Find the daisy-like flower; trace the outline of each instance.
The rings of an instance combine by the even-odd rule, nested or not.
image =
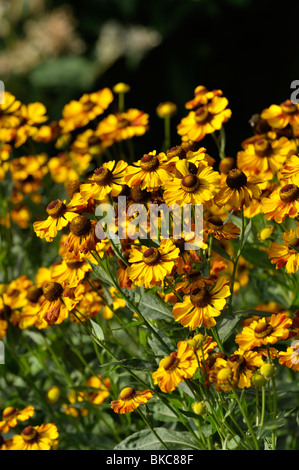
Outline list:
[[[92,270],[90,266],[84,257],[79,255],[78,257],[72,256],[68,256],[64,258],[61,262],[54,265],[52,272],[52,279],[55,281],[67,286],[71,288],[76,286],[85,278],[86,274]]]
[[[266,120],[271,127],[280,129],[285,128],[288,124],[293,125],[299,124],[299,105],[292,103],[290,98],[279,105],[272,105],[268,108],[264,110],[261,114],[262,119]]]
[[[158,369],[152,375],[155,384],[158,384],[161,391],[166,393],[175,390],[179,384],[185,379],[192,378],[196,371],[198,366],[197,360],[194,351],[193,347],[189,345],[186,341],[180,341],[177,345],[177,351],[170,354],[169,356],[165,357],[160,361]]]
[[[168,161],[166,169],[170,172],[175,172],[175,167],[179,160],[185,160],[198,166],[199,164],[213,166],[215,160],[206,153],[206,149],[196,142],[190,141],[185,141],[181,145],[170,148],[166,153]]]
[[[46,113],[46,107],[42,103],[36,102],[34,103],[29,103],[28,105],[22,104],[18,111],[16,111],[16,115],[19,119],[19,124],[16,131],[15,142],[15,147],[19,147],[26,142],[28,137],[33,137],[38,131],[37,125],[43,123],[48,120]]]
[[[89,180],[89,182],[80,186],[80,193],[84,200],[89,200],[91,197],[97,200],[102,200],[109,194],[113,197],[118,196],[122,190],[122,186],[125,182],[124,177],[126,173],[128,164],[121,160],[115,165],[115,160],[103,163],[103,166],[97,169]]]
[[[230,221],[224,223],[220,217],[216,215],[212,215],[205,218],[204,223],[204,227],[208,234],[213,235],[217,239],[221,240],[222,239],[237,239],[240,234],[240,229],[234,224]]]
[[[98,405],[102,403],[109,397],[110,393],[109,388],[110,390],[110,379],[108,378],[104,378],[104,379],[99,375],[95,376],[91,376],[86,382],[86,385],[94,390],[89,391],[87,394],[88,401],[96,405]]]
[[[271,317],[264,317],[258,320],[252,321],[249,325],[244,327],[241,333],[237,333],[235,340],[241,350],[244,351],[250,350],[254,348],[268,345],[272,345],[276,343],[280,340],[288,339],[290,333],[289,328],[292,324],[292,319],[284,314],[272,314]]]
[[[81,284],[76,288],[71,289],[71,288],[64,289],[60,283],[51,281],[44,284],[43,289],[43,294],[45,299],[40,308],[38,315],[38,322],[41,323],[46,322],[49,324],[59,324],[67,318],[70,312],[78,303],[82,297],[84,288]]]
[[[209,166],[199,165],[198,169],[193,163],[190,163],[186,160],[181,160],[176,164],[177,176],[170,180],[164,183],[164,199],[167,205],[178,204],[182,206],[185,204],[201,204],[212,199],[220,187],[218,185],[220,178],[219,173],[215,171]]]
[[[104,89],[88,94],[84,94],[78,101],[72,100],[71,102],[64,106],[62,113],[62,119],[58,122],[61,128],[61,132],[64,134],[71,132],[76,128],[85,126],[87,124],[105,111],[113,100],[113,94],[109,88],[104,88]]]
[[[93,156],[98,156],[103,153],[104,147],[100,137],[95,131],[91,129],[87,129],[87,130],[77,136],[71,147],[72,151],[78,154],[82,155],[89,154]]]
[[[56,236],[58,231],[61,230],[68,225],[69,222],[75,218],[78,214],[75,212],[76,208],[70,203],[66,205],[66,201],[62,201],[58,199],[53,201],[48,205],[46,210],[49,217],[44,221],[37,221],[33,223],[33,228],[36,234],[40,238],[45,238],[46,242],[51,242]]]
[[[19,119],[16,115],[16,112],[20,109],[21,105],[20,101],[16,99],[14,95],[7,91],[5,91],[4,96],[4,103],[0,105],[0,126],[1,130],[4,129],[15,129],[19,124]],[[3,140],[1,134],[1,140],[5,142],[8,140]]]
[[[221,357],[217,357],[215,362],[209,371],[209,382],[213,384],[217,392],[218,391],[230,391],[233,384],[234,376],[234,368],[233,364],[226,359]]]
[[[130,139],[135,136],[142,136],[148,129],[148,125],[149,115],[137,109],[133,108],[126,111],[126,112],[111,114],[102,120],[98,125],[96,131],[103,143],[106,147],[111,145],[115,142],[119,142],[123,140]]]
[[[88,218],[88,217],[84,215],[80,215],[76,214],[76,216],[71,222],[69,228],[70,228],[70,232],[64,242],[64,246],[67,250],[66,257],[73,255],[73,258],[80,258],[80,255],[86,254],[90,251],[96,250],[97,241],[95,233],[95,229],[97,222]]]
[[[191,294],[184,297],[183,302],[177,302],[173,308],[173,313],[175,321],[179,321],[184,327],[188,327],[192,330],[202,326],[209,329],[216,324],[214,317],[219,316],[226,304],[226,298],[230,296],[230,290],[228,284],[228,280],[223,276],[218,278],[217,282],[209,289],[208,286],[204,287],[196,287],[189,293]]]
[[[50,423],[46,423],[39,426],[28,426],[24,429],[20,435],[14,435],[11,443],[10,450],[49,450],[54,447],[56,447],[58,442],[57,440],[59,436],[57,428],[55,424]]]
[[[287,347],[287,351],[286,352],[280,351],[278,354],[279,360],[279,364],[284,365],[289,368],[295,371],[299,371],[299,341],[297,340],[296,340],[291,343],[291,346]]]
[[[269,138],[277,135],[272,133],[268,133],[271,135],[266,138],[261,138],[246,146],[244,150],[238,152],[237,159],[237,165],[241,170],[250,174],[257,175],[262,174],[263,178],[270,180],[273,178],[273,174],[282,168],[287,158],[292,150],[292,144],[286,137],[274,138]]]
[[[177,292],[183,291],[185,293],[189,293],[194,289],[200,287],[198,288],[204,287],[208,285],[212,286],[216,284],[217,278],[215,275],[211,275],[206,277],[202,276],[201,272],[197,270],[191,270],[193,271],[187,273],[182,277],[182,281],[181,281],[176,284],[176,288]]]
[[[133,245],[128,262],[132,264],[127,269],[128,277],[138,286],[145,285],[145,288],[150,288],[156,285],[161,285],[166,276],[170,275],[174,266],[175,262],[179,255],[179,248],[176,247],[172,241],[168,239],[161,240],[160,246],[156,248],[153,247],[149,248],[144,246],[138,247]]]
[[[231,110],[227,108],[228,100],[224,97],[216,96],[208,103],[201,106],[195,111],[191,111],[186,117],[182,119],[177,128],[178,134],[182,136],[182,140],[200,141],[208,134],[213,133],[217,130],[220,130],[224,122],[226,122],[231,116]]]
[[[52,179],[57,183],[67,183],[72,180],[78,180],[82,174],[86,172],[90,163],[91,159],[91,155],[87,153],[81,154],[72,151],[68,153],[66,152],[61,152],[56,156],[51,158],[48,162],[48,166]]]
[[[261,189],[259,186],[263,181],[252,176],[246,176],[244,172],[237,168],[229,171],[225,183],[222,187],[219,192],[215,197],[215,203],[220,206],[228,204],[234,208],[238,209],[243,206],[249,207],[253,198],[258,198],[261,193]]]
[[[228,358],[228,362],[232,364],[232,368],[234,373],[233,383],[236,383],[238,387],[242,389],[251,387],[252,384],[251,379],[254,370],[262,366],[264,362],[261,354],[257,351],[247,351],[237,350]]]
[[[294,273],[298,271],[299,267],[299,254],[294,247],[297,248],[299,247],[299,224],[297,223],[296,232],[293,228],[283,234],[283,243],[272,242],[269,249],[268,254],[272,264],[276,264],[276,269],[280,269],[285,265],[287,273]]]
[[[140,160],[132,165],[128,166],[125,181],[128,186],[133,188],[137,186],[142,190],[152,191],[156,191],[167,181],[173,177],[170,174],[166,169],[167,158],[165,153],[161,152],[157,155],[155,150],[144,155]]]
[[[282,223],[287,216],[294,218],[296,217],[299,211],[299,187],[294,184],[285,184],[277,188],[271,193],[269,197],[262,198],[261,203],[261,211],[265,216],[267,220],[274,220],[278,223]]]
[[[153,391],[148,389],[141,391],[137,391],[130,387],[126,387],[121,391],[118,399],[111,402],[111,408],[117,413],[123,414],[132,412],[142,404],[146,404],[153,395]]]
[[[5,408],[2,414],[2,419],[0,422],[0,433],[5,433],[9,432],[10,429],[16,427],[19,421],[25,421],[32,417],[34,413],[34,407],[32,406],[28,406],[23,409],[24,410],[19,410],[15,408],[10,406],[10,407]]]
[[[194,98],[186,103],[185,106],[186,109],[192,109],[196,108],[201,105],[206,104],[215,96],[220,96],[222,95],[222,91],[217,89],[210,91],[204,86],[199,85],[195,88],[194,93]]]

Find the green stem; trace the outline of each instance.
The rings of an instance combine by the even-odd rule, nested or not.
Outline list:
[[[250,422],[243,408],[238,395],[232,384],[230,384],[231,389],[234,395],[240,409],[241,413],[248,428],[250,432],[254,445],[256,450],[259,450],[259,445],[252,427]]]
[[[169,449],[167,446],[159,436],[149,422],[143,413],[138,407],[137,410],[139,414],[145,423],[153,434],[161,444],[164,448],[164,449],[169,450]]]

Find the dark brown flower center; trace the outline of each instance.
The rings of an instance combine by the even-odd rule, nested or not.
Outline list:
[[[177,366],[179,362],[179,360],[177,357],[177,352],[172,352],[169,356],[161,360],[160,365],[162,367],[166,370],[174,370]]]
[[[181,186],[183,190],[190,193],[195,192],[198,188],[200,184],[199,178],[195,175],[191,173],[185,176],[184,176],[181,182]]]
[[[184,149],[180,146],[175,146],[177,147],[173,147],[167,151],[167,157],[170,159],[176,157],[177,157],[181,160],[186,158],[186,153]]]
[[[203,287],[201,288],[196,288],[191,291],[190,298],[192,304],[196,307],[201,308],[206,307],[209,303],[211,299],[211,294]]]
[[[122,400],[126,400],[130,398],[135,394],[135,390],[131,387],[125,387],[121,392],[119,398]]]
[[[48,205],[46,210],[49,216],[53,217],[54,218],[58,218],[62,216],[63,216],[66,211],[66,207],[64,203],[62,201],[58,200],[54,200]]]
[[[139,185],[134,187],[130,188],[130,195],[133,201],[137,203],[139,203],[146,202],[149,198],[150,194],[145,190],[142,190]]]
[[[222,219],[218,216],[212,216],[208,218],[208,223],[212,224],[213,225],[217,228],[221,228],[223,227],[223,223]]]
[[[113,178],[113,173],[107,168],[101,167],[97,169],[96,169],[94,173],[94,179],[99,186],[103,186],[108,185],[112,182]]]
[[[200,107],[195,113],[195,119],[198,124],[202,123],[202,124],[208,121],[209,117],[209,112],[207,108],[205,107]]]
[[[34,440],[37,435],[37,430],[32,427],[33,426],[27,426],[22,432],[22,436],[25,441],[29,441]]]
[[[262,322],[258,324],[257,325],[254,330],[254,334],[256,338],[260,339],[265,338],[265,337],[270,335],[273,331],[273,327],[269,324],[266,322]]]
[[[6,420],[13,417],[16,413],[16,408],[12,407],[7,407],[3,412],[3,418]]]
[[[143,254],[143,260],[146,264],[151,266],[154,265],[158,264],[161,259],[161,256],[159,250],[156,248],[148,248]]]
[[[238,190],[246,185],[247,181],[247,178],[245,174],[239,169],[233,169],[231,170],[230,170],[226,179],[226,183],[229,188]]]
[[[152,171],[156,170],[159,166],[159,161],[157,157],[157,156],[150,154],[146,154],[141,158],[140,165],[141,169],[145,171]]]
[[[91,228],[91,222],[89,218],[83,215],[78,215],[71,221],[70,226],[70,232],[79,237],[86,235],[90,232]]]
[[[69,260],[67,261],[66,262],[67,267],[73,270],[75,270],[81,268],[84,263],[84,261]]]
[[[54,282],[47,282],[43,287],[43,292],[44,296],[48,301],[53,302],[59,299],[63,292],[63,288],[60,283]]]
[[[293,114],[297,112],[297,108],[296,105],[291,102],[291,100],[287,100],[282,103],[281,104],[281,108],[285,114]]]
[[[80,180],[70,180],[67,185],[66,192],[70,200],[71,199],[72,199],[75,193],[80,191],[80,186],[83,182]]]
[[[299,187],[294,184],[287,184],[281,189],[279,193],[281,201],[288,203],[292,202],[298,199],[299,199]]]

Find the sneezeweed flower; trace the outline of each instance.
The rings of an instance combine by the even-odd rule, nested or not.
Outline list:
[[[64,240],[64,245],[67,250],[66,257],[80,258],[82,254],[86,254],[90,251],[96,250],[97,241],[95,233],[96,221],[90,219],[84,215],[80,215],[76,214],[76,217],[73,218],[69,226],[70,232],[65,241]]]
[[[271,180],[274,174],[282,168],[287,158],[292,150],[292,143],[285,137],[276,138],[276,133],[270,133],[266,138],[261,138],[246,146],[244,150],[238,152],[237,161],[238,168],[249,174],[257,175],[261,174],[264,179]]]
[[[140,160],[132,165],[128,166],[126,175],[125,176],[125,181],[128,186],[132,188],[138,186],[141,190],[156,191],[167,181],[172,177],[166,169],[167,158],[164,152],[157,153],[155,150],[144,155]]]
[[[48,215],[47,219],[43,221],[37,221],[33,223],[33,228],[36,234],[40,238],[44,238],[47,242],[51,242],[56,236],[58,231],[62,230],[63,228],[67,226],[70,221],[78,215],[75,211],[76,208],[70,204],[66,204],[66,201],[62,201],[58,199],[53,201],[48,205],[46,210]]]
[[[209,166],[199,165],[198,169],[194,164],[190,164],[187,160],[181,160],[176,164],[177,174],[173,179],[165,182],[163,186],[165,190],[164,193],[164,199],[167,205],[178,204],[182,206],[185,204],[201,204],[211,200],[217,192],[219,188],[218,184],[220,178],[219,173],[215,171]]]
[[[87,153],[83,154],[84,155],[72,151],[68,153],[66,152],[61,152],[54,157],[50,158],[48,162],[48,166],[52,179],[57,183],[64,183],[66,184],[70,181],[79,179],[82,174],[86,172],[89,166],[91,159],[91,155]]]
[[[280,129],[285,128],[289,123],[292,127],[299,124],[299,105],[292,103],[289,99],[278,105],[272,105],[261,113],[261,118],[267,121],[270,126],[276,129]]]
[[[209,382],[213,384],[217,392],[218,391],[231,391],[232,383],[234,379],[234,368],[233,364],[228,361],[228,360],[221,357],[217,357],[216,361],[209,372]]]
[[[124,140],[130,139],[136,136],[141,136],[145,134],[148,129],[148,125],[149,115],[135,108],[131,108],[126,111],[109,115],[99,123],[96,129],[96,133],[101,139],[105,147],[111,146],[116,142],[120,142]]]
[[[52,279],[62,284],[71,288],[77,286],[86,276],[88,272],[91,272],[91,267],[83,256],[76,257],[72,256],[68,256],[60,262],[55,264],[52,271]]]
[[[20,109],[21,105],[20,101],[16,99],[14,95],[7,91],[5,91],[4,96],[4,103],[0,105],[0,126],[1,130],[4,129],[15,129],[19,124],[19,119],[16,115],[16,112]],[[1,138],[0,141],[6,141]]]
[[[131,387],[126,387],[121,391],[118,399],[111,402],[111,408],[117,413],[123,414],[132,412],[142,404],[147,403],[152,396],[154,392],[148,389],[141,391],[137,391]]]
[[[265,216],[266,220],[274,220],[278,223],[282,223],[287,216],[294,218],[296,217],[299,211],[299,187],[294,184],[285,184],[277,188],[271,193],[269,197],[262,198],[261,203],[261,211]]]
[[[243,328],[242,332],[237,334],[235,340],[239,347],[243,351],[247,351],[257,347],[272,345],[276,343],[280,340],[285,340],[289,338],[290,333],[289,328],[292,324],[292,319],[284,314],[276,314],[278,315],[273,314],[269,317],[264,317],[258,320],[255,320]]]
[[[109,88],[104,88],[104,89],[88,94],[84,94],[78,101],[72,100],[71,102],[64,106],[62,113],[62,118],[59,122],[62,134],[68,133],[80,127],[87,125],[87,124],[105,111],[113,100],[113,94]]]
[[[127,168],[128,164],[121,160],[115,164],[115,160],[108,162],[104,163],[100,168],[96,169],[94,173],[90,179],[89,177],[89,182],[80,186],[80,193],[84,200],[88,200],[91,198],[101,201],[108,195],[114,196],[118,196],[122,190],[122,185],[125,183],[124,178]]]
[[[228,284],[228,280],[223,276],[218,278],[217,282],[212,286],[201,287],[196,287],[189,293],[191,294],[184,297],[183,302],[177,302],[173,308],[173,313],[175,321],[179,321],[183,326],[193,330],[198,327],[210,328],[216,325],[215,317],[219,316],[226,304],[226,298],[230,296],[230,290]]]
[[[57,439],[59,436],[57,428],[55,424],[51,423],[47,423],[39,426],[28,426],[22,431],[20,435],[14,435],[11,442],[10,450],[49,450],[54,447],[56,448],[58,443]]]
[[[297,224],[296,230],[293,228],[283,234],[283,243],[272,242],[269,249],[268,254],[271,263],[276,265],[276,269],[279,269],[285,266],[287,273],[291,274],[297,272],[299,268],[299,254],[296,250],[299,246],[299,225]]]
[[[156,109],[157,115],[161,118],[167,118],[171,117],[176,114],[177,108],[177,106],[172,102],[163,102],[158,105]]]
[[[201,105],[206,104],[215,96],[221,96],[223,91],[215,89],[211,91],[210,91],[204,86],[200,85],[195,88],[194,93],[194,98],[191,100],[185,103],[185,108],[188,109],[193,109]]]
[[[153,247],[149,248],[145,246],[132,246],[132,250],[130,254],[129,261],[132,264],[127,268],[127,272],[130,279],[138,286],[144,285],[146,288],[150,288],[156,285],[161,285],[165,277],[171,274],[175,261],[179,255],[179,250],[170,239],[163,239],[159,247]]]
[[[10,447],[12,440],[11,438],[7,439],[4,439],[4,438],[1,433],[0,436],[0,450],[9,450],[10,448]]]
[[[204,223],[205,229],[209,235],[211,235],[217,239],[237,239],[240,234],[240,229],[235,224],[230,221],[224,223],[220,217],[216,215],[212,215],[207,217],[206,216]]]
[[[191,346],[192,346],[196,354],[197,358],[200,362],[206,360],[209,356],[210,351],[211,351],[217,347],[217,343],[213,339],[211,336],[205,335],[199,333],[187,340],[187,343]]]
[[[49,324],[59,324],[67,318],[70,312],[78,303],[82,297],[84,288],[81,284],[76,288],[71,289],[71,288],[64,289],[60,283],[52,281],[47,283],[43,287],[43,294],[45,299],[40,308],[38,315],[38,323],[43,323],[45,321]]]
[[[208,134],[214,133],[216,130],[220,130],[224,122],[226,122],[231,116],[231,110],[227,108],[228,100],[224,97],[214,96],[209,103],[202,105],[195,110],[197,111],[192,111],[184,118],[181,121],[177,127],[178,134],[182,136],[182,140],[200,141]]]
[[[2,419],[0,422],[0,433],[6,433],[12,428],[16,427],[19,421],[26,421],[33,416],[34,412],[34,407],[32,406],[28,406],[23,409],[24,410],[19,410],[11,406],[5,408],[2,414]]]
[[[299,342],[298,340],[291,342],[291,345],[287,347],[287,352],[281,351],[278,354],[279,361],[279,364],[284,365],[290,369],[294,370],[295,371],[299,371]]]
[[[228,362],[230,363],[233,370],[233,383],[236,383],[238,387],[242,389],[251,387],[252,383],[251,378],[252,380],[253,371],[261,367],[264,363],[263,359],[261,355],[258,351],[247,351],[237,350],[228,358]]]
[[[257,198],[261,195],[261,190],[260,185],[263,181],[252,176],[247,176],[244,172],[239,169],[231,169],[226,178],[225,185],[224,183],[219,192],[215,197],[215,203],[219,206],[224,206],[228,204],[234,208],[239,209],[244,206],[249,207],[253,198]]]
[[[110,390],[110,381],[109,377],[103,378],[99,375],[95,376],[91,376],[86,382],[86,385],[95,390],[92,390],[87,393],[87,397],[88,401],[96,405],[102,404],[109,396],[110,394],[109,388]]]
[[[104,319],[109,320],[114,317],[113,316],[115,311],[126,306],[126,300],[122,298],[115,295],[120,293],[113,287],[112,286],[109,290],[109,294],[111,297],[111,304],[104,304],[103,308],[102,315]]]
[[[14,144],[17,148],[24,144],[27,141],[28,137],[33,137],[38,131],[37,125],[41,124],[48,120],[46,113],[46,107],[41,103],[37,102],[35,103],[29,103],[28,105],[22,104],[21,106],[15,114],[19,119],[19,123],[16,132],[15,140]]]
[[[193,348],[185,341],[180,341],[177,345],[177,351],[170,353],[171,354],[160,361],[158,369],[152,375],[154,383],[158,385],[162,392],[168,393],[176,389],[179,384],[185,379],[192,378],[198,367],[197,360]]]

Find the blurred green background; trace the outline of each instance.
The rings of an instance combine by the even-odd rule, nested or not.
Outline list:
[[[126,81],[133,88],[126,101],[127,106],[137,107],[151,114],[152,130],[142,140],[144,146],[150,150],[155,148],[157,140],[160,144],[163,129],[155,114],[155,108],[162,101],[171,100],[178,104],[178,112],[173,121],[173,146],[179,142],[174,127],[186,113],[183,103],[192,98],[194,89],[198,85],[204,85],[211,89],[220,88],[228,99],[233,113],[231,120],[225,125],[227,132],[227,154],[234,156],[240,148],[240,142],[252,134],[248,121],[252,115],[273,103],[278,103],[290,97],[290,83],[299,77],[299,59],[297,51],[297,28],[295,22],[299,11],[298,2],[286,0],[277,4],[266,0],[90,0],[68,2],[56,0],[0,0],[0,78],[5,82],[6,88],[26,103],[35,100],[42,100],[47,106],[51,119],[59,119],[63,105],[70,100],[77,98],[83,93],[114,85],[117,81]],[[212,139],[208,136],[208,150],[212,155],[215,148]]]

